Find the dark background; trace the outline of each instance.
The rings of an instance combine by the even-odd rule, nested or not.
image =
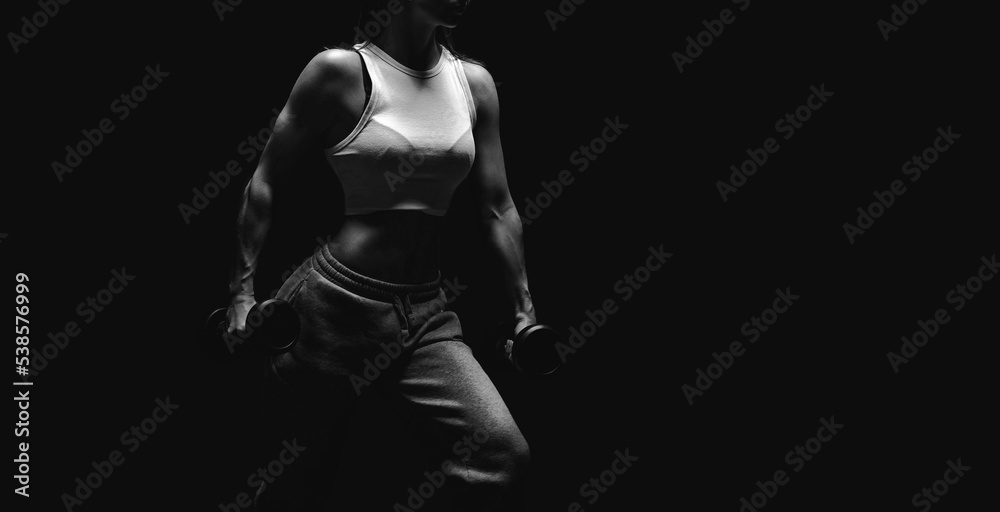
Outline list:
[[[553,31],[543,14],[559,2],[476,2],[454,34],[459,49],[485,62],[499,85],[505,158],[511,192],[519,210],[563,169],[574,169],[569,156],[617,116],[629,126],[523,233],[531,288],[541,322],[576,328],[607,298],[620,308],[552,378],[538,380],[504,371],[482,340],[486,327],[503,318],[503,294],[478,233],[466,186],[455,197],[442,248],[442,274],[469,286],[453,305],[481,359],[532,446],[531,511],[565,510],[575,500],[590,510],[736,510],[778,469],[792,475],[764,510],[912,510],[911,496],[941,478],[949,459],[973,467],[932,509],[971,510],[994,459],[985,437],[995,361],[988,353],[997,339],[997,282],[991,281],[957,313],[944,297],[997,251],[992,123],[996,89],[985,38],[994,28],[973,3],[929,0],[885,42],[875,22],[891,15],[891,3],[753,2],[680,74],[671,57],[731,2],[638,3],[586,1]],[[18,510],[61,510],[60,496],[121,445],[120,434],[149,415],[157,399],[168,396],[181,407],[76,510],[214,510],[247,490],[246,476],[280,452],[280,446],[259,446],[255,412],[261,360],[248,357],[224,365],[207,360],[197,345],[196,329],[210,311],[224,305],[236,208],[253,166],[236,153],[238,144],[267,125],[305,63],[319,50],[351,40],[360,2],[244,1],[220,21],[210,2],[73,2],[65,6],[26,44],[4,56],[7,97],[7,150],[0,259],[12,289],[17,271],[30,275],[32,349],[40,350],[70,320],[83,331],[37,374],[31,393],[31,499],[16,498]],[[413,440],[379,404],[366,403],[354,421],[342,480],[330,489],[344,496],[346,510],[391,510],[428,468]],[[318,152],[286,200],[263,257],[257,293],[269,291],[336,226],[342,205],[339,186]],[[788,287],[802,298],[691,406],[680,389],[741,335],[739,326],[772,304],[775,289]],[[963,136],[852,245],[841,228],[901,174],[901,164],[933,143],[938,126]],[[885,357],[939,308],[949,309],[951,321],[896,375]],[[50,166],[103,117],[112,117],[117,128],[60,184]],[[725,203],[714,186],[768,137],[778,137],[781,149]],[[233,158],[245,169],[187,225],[177,209]],[[90,323],[83,323],[75,308],[124,266],[136,279]],[[124,120],[117,120],[109,105],[157,64],[170,75]],[[822,84],[835,95],[786,142],[773,125]],[[807,441],[830,416],[845,427],[799,472],[790,472],[784,454]],[[660,245],[674,256],[626,302],[613,286]],[[610,467],[616,449],[640,457],[593,505],[580,496],[580,486]],[[34,1],[17,1],[0,18],[9,33],[39,9]]]

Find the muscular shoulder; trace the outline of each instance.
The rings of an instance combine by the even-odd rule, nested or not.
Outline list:
[[[481,65],[465,61],[462,61],[468,83],[473,96],[477,111],[477,116],[481,118],[488,118],[497,114],[499,110],[498,98],[495,81],[489,71]]]
[[[331,49],[318,53],[306,64],[295,83],[289,97],[289,106],[295,115],[308,115],[308,111],[330,112],[329,108],[339,109],[343,107],[350,91],[360,83],[360,63],[358,55],[353,51],[337,49]]]
[[[317,53],[305,66],[294,85],[285,108],[287,119],[296,121],[302,126],[322,132],[348,111],[353,90],[360,88],[361,78],[359,55],[350,50],[332,49]]]
[[[358,55],[354,51],[339,49],[329,49],[316,54],[304,68],[297,84],[309,89],[319,89],[333,92],[349,87],[360,78],[361,69]]]

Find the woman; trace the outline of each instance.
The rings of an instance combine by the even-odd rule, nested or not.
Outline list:
[[[407,425],[420,435],[448,477],[432,498],[434,508],[447,502],[461,511],[508,510],[508,502],[519,495],[529,457],[528,446],[497,391],[464,342],[456,313],[446,310],[438,263],[439,234],[453,191],[463,179],[469,179],[509,294],[516,331],[536,322],[523,261],[520,220],[508,190],[498,127],[498,98],[492,77],[482,66],[456,58],[444,31],[456,26],[469,0],[372,0],[362,13],[379,12],[377,35],[348,49],[331,49],[314,56],[297,79],[247,188],[239,216],[237,257],[230,288],[229,331],[243,331],[253,299],[254,272],[271,220],[271,206],[297,159],[307,152],[323,150],[345,191],[345,219],[340,230],[284,283],[277,297],[290,301],[302,318],[301,338],[292,351],[272,358],[265,385],[265,402],[305,449],[274,482],[261,486],[256,501],[259,510],[318,510],[338,503],[326,494],[351,410],[360,393],[374,391],[394,404]],[[457,450],[458,442],[471,439],[467,449]]]

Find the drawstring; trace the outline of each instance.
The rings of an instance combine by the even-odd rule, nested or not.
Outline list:
[[[409,294],[394,294],[393,297],[395,309],[400,318],[400,322],[402,327],[400,334],[400,341],[404,340],[409,337],[412,326],[412,312]]]

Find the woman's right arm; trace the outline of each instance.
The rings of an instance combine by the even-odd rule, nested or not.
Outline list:
[[[330,126],[343,110],[344,93],[352,79],[352,57],[356,62],[357,56],[354,52],[334,49],[319,53],[306,66],[293,87],[286,104],[276,120],[273,131],[266,144],[256,169],[245,189],[237,220],[235,252],[229,286],[230,300],[228,332],[244,330],[247,315],[254,302],[254,277],[259,256],[270,227],[273,200],[304,152],[320,148]]]

